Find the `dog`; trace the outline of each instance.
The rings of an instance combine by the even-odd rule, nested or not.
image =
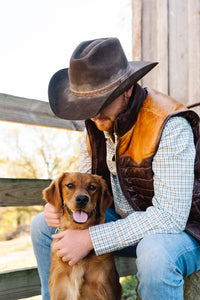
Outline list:
[[[113,255],[109,253],[98,256],[92,251],[83,259],[73,266],[70,266],[60,258],[52,246],[51,251],[51,263],[49,283],[49,288],[51,300],[121,300],[121,286],[119,282],[119,276],[116,269]],[[87,173],[81,173],[77,172],[69,173],[65,172],[52,182],[49,187],[43,191],[43,195],[44,199],[55,207],[59,211],[63,208],[63,214],[60,227],[61,230],[72,229],[85,229],[95,225],[105,223],[105,212],[110,206],[113,200],[108,190],[106,183],[100,176]]]

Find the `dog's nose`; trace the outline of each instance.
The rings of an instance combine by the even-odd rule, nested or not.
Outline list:
[[[80,209],[81,208],[82,208],[86,206],[86,205],[89,201],[89,200],[88,196],[84,195],[77,195],[76,198],[76,203]]]

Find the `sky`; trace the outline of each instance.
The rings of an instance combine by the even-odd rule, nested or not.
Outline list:
[[[104,37],[119,37],[128,59],[131,59],[131,0],[28,0],[0,0],[0,93],[4,93],[27,98],[48,101],[47,94],[48,84],[51,77],[56,71],[69,66],[69,62],[72,52],[81,41]]]

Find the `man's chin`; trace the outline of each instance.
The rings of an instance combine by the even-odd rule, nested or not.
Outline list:
[[[113,126],[113,122],[109,120],[98,120],[100,121],[95,121],[95,123],[97,127],[100,131],[108,131],[108,132],[112,130]]]

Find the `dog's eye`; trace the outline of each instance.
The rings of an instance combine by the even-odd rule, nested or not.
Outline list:
[[[88,187],[89,190],[96,190],[96,187],[94,185],[90,184]]]
[[[71,183],[70,183],[66,185],[69,189],[71,189],[75,186]]]

